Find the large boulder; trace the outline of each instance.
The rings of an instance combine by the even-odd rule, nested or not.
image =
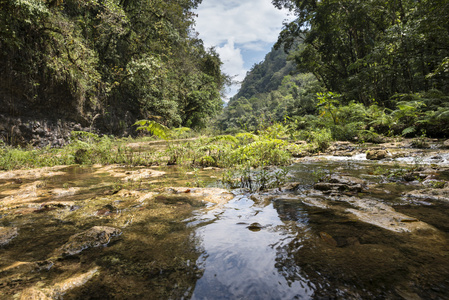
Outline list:
[[[370,150],[366,152],[366,159],[371,160],[380,160],[390,156],[392,155],[386,150]]]

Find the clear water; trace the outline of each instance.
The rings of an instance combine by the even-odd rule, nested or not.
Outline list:
[[[449,201],[409,201],[403,199],[401,193],[422,187],[417,183],[388,183],[372,173],[379,164],[362,161],[316,161],[290,166],[290,180],[301,184],[292,192],[274,191],[258,194],[239,191],[234,199],[223,205],[201,204],[181,195],[160,195],[150,201],[136,203],[135,199],[108,193],[117,183],[117,179],[95,173],[93,168],[67,168],[64,175],[48,179],[46,189],[66,187],[80,187],[78,194],[66,196],[63,200],[76,202],[75,206],[30,210],[24,213],[25,206],[1,211],[0,226],[19,228],[19,235],[8,245],[0,248],[0,299],[12,299],[27,287],[50,288],[63,278],[69,278],[98,266],[101,272],[81,286],[73,288],[63,295],[63,299],[449,299]],[[435,228],[433,232],[398,233],[362,222],[338,210],[313,206],[301,200],[309,195],[316,178],[321,174],[348,175],[368,180],[371,188],[355,196],[375,198],[399,212],[427,223]],[[54,260],[51,269],[4,271],[15,262],[43,262],[71,236],[96,225],[120,227],[123,233],[106,247],[88,249],[75,256]],[[195,175],[187,175],[185,170],[172,167],[158,183],[150,183],[134,188],[145,192],[160,185],[185,185],[199,179],[212,186],[218,171],[202,171]],[[16,182],[4,180],[0,191],[20,187]],[[35,203],[44,203],[50,196],[43,195]],[[100,214],[106,207],[112,207],[109,214]],[[343,208],[349,207],[349,203],[336,203]],[[447,171],[437,175],[445,178]]]

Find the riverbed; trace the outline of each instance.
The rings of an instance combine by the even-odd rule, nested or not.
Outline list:
[[[125,168],[118,166],[70,166],[0,173],[0,299],[449,299],[449,172],[448,153],[436,149],[423,150],[397,149],[381,160],[367,160],[363,151],[349,155],[330,154],[300,158],[288,168],[287,185],[262,192],[243,188],[228,190],[219,180],[222,170],[210,168],[193,171],[179,167]]]

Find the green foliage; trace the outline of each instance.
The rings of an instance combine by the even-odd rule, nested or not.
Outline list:
[[[165,126],[154,121],[150,120],[141,120],[136,122],[134,125],[137,126],[136,130],[141,130],[146,131],[160,138],[164,139],[164,140],[168,138],[168,134],[170,130]]]
[[[284,46],[296,50],[297,38],[303,42],[303,46],[293,54],[299,69],[304,72],[312,72],[325,86],[329,91],[342,94],[344,101],[354,100],[367,106],[376,103],[393,108],[390,98],[397,93],[415,93],[419,91],[428,91],[433,88],[437,88],[447,95],[449,91],[448,79],[449,29],[446,25],[449,8],[446,1],[427,0],[423,1],[406,0],[400,1],[365,1],[345,0],[311,1],[273,0],[276,6],[288,6],[298,17],[285,27],[281,33],[277,46]]]
[[[196,8],[200,1],[156,1],[152,0],[130,1],[109,0],[105,1],[89,0],[44,1],[40,0],[1,0],[0,27],[2,78],[0,82],[0,109],[2,113],[21,115],[31,111],[47,116],[50,111],[59,117],[97,126],[102,130],[116,132],[126,129],[136,120],[157,116],[163,119],[166,126],[204,127],[208,119],[215,116],[221,109],[220,91],[230,79],[220,71],[221,62],[215,49],[205,49],[202,41],[193,34],[194,15],[191,11]]]

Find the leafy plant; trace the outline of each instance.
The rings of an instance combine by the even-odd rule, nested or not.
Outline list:
[[[170,131],[171,130],[167,127],[157,122],[150,120],[141,120],[134,123],[134,126],[139,126],[135,129],[138,130],[146,131],[163,139],[166,140]]]

